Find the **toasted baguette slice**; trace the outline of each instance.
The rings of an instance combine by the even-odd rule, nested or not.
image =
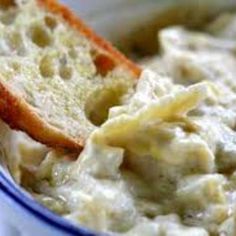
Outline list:
[[[61,5],[54,0],[0,0],[0,117],[13,128],[24,131],[36,140],[54,148],[63,148],[80,151],[90,133],[106,119],[108,108],[121,102],[123,95],[132,91],[135,84],[135,79],[140,75],[140,69],[116,50],[107,42],[98,36],[90,29],[66,7]]]

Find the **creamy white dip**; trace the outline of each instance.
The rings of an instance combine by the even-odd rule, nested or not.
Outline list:
[[[78,158],[71,154],[51,150],[35,142],[22,133],[10,130],[5,124],[1,123],[1,146],[5,154],[10,169],[16,180],[44,205],[73,222],[103,232],[108,232],[115,235],[160,236],[208,236],[232,236],[236,235],[235,217],[236,197],[236,134],[235,130],[236,120],[236,15],[224,15],[208,26],[203,33],[189,31],[180,27],[167,28],[160,32],[159,37],[162,53],[147,64],[138,82],[135,93],[125,100],[124,104],[110,109],[108,120],[94,131],[88,140],[84,150]]]

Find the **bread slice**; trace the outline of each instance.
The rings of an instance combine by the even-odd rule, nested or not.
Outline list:
[[[140,69],[104,40],[98,36],[90,29],[66,7],[53,0],[0,0],[0,117],[12,128],[24,131],[36,140],[54,148],[64,148],[72,150],[80,150],[83,146],[86,139],[95,127],[100,125],[106,118],[109,107],[119,104],[125,94],[130,93],[135,85],[135,79],[140,75]]]

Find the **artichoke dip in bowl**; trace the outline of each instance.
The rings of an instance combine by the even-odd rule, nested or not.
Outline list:
[[[176,6],[166,13],[170,20],[151,30],[139,28],[127,44],[119,45],[138,60],[143,67],[143,71],[135,87],[121,95],[113,89],[102,94],[98,102],[92,95],[88,103],[94,113],[91,120],[97,127],[88,139],[83,151],[79,154],[51,149],[33,140],[24,133],[12,130],[1,120],[0,127],[1,166],[0,177],[0,204],[4,222],[8,223],[16,235],[101,235],[151,236],[236,236],[236,13],[230,10],[233,3],[226,1],[224,6],[217,1],[210,1],[212,8],[207,10],[198,5],[193,5],[190,11],[185,11],[184,17],[180,14],[174,14]],[[124,19],[129,19],[127,26],[138,29],[133,23],[132,17],[126,15],[124,9],[134,9],[142,15],[148,15],[147,11],[152,12],[152,16],[164,16],[162,9],[165,1],[150,2],[130,1],[130,5],[121,1],[114,2],[114,6],[102,2],[107,9],[112,8],[115,16],[118,8],[124,11]],[[112,30],[115,22],[109,22],[106,30],[100,26],[104,21],[104,14],[92,11],[85,16],[92,25],[116,43]],[[101,121],[99,113],[106,104],[104,98],[110,100],[115,96],[119,96],[119,105],[110,108],[106,119]],[[134,35],[145,38],[152,31],[158,31],[155,45],[151,45],[151,40],[138,40]],[[127,34],[126,29],[117,29],[122,38]],[[198,7],[199,17],[190,14],[196,10],[194,6]],[[151,48],[159,48],[155,56]],[[8,175],[7,168],[15,181]],[[152,3],[159,11],[155,12]],[[166,6],[171,7],[170,1]],[[182,8],[180,3],[177,10]]]

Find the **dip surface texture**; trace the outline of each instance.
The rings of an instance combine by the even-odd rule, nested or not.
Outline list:
[[[11,172],[16,180],[39,201],[53,211],[74,222],[101,232],[107,232],[115,235],[148,236],[236,236],[236,131],[236,16],[228,14],[221,16],[201,32],[192,32],[181,27],[168,28],[161,31],[159,37],[162,51],[160,55],[145,62],[145,68],[132,95],[126,96],[122,99],[122,105],[113,107],[109,111],[109,117],[101,126],[97,126],[89,138],[83,151],[78,158],[73,154],[52,150],[32,140],[23,133],[10,130],[5,124],[1,123],[0,128],[1,147]]]

